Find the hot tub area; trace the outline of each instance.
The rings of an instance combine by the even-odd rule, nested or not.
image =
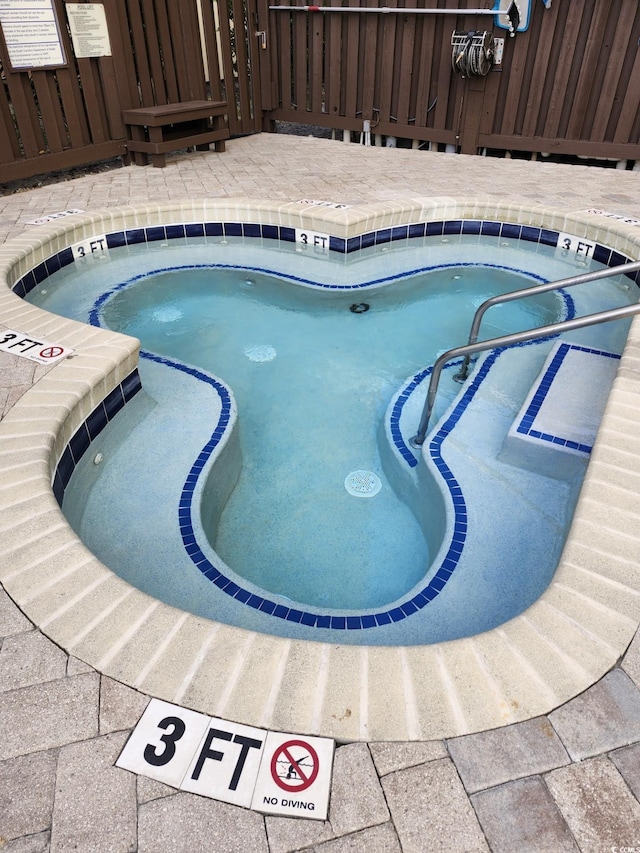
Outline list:
[[[634,537],[629,532],[633,517],[632,459],[636,455],[636,386],[633,351],[636,333],[633,325],[608,403],[564,552],[551,585],[527,611],[500,627],[472,637],[429,645],[369,646],[272,637],[188,614],[143,594],[110,572],[85,548],[65,522],[55,497],[68,481],[79,451],[78,429],[84,424],[90,438],[135,393],[138,352],[136,342],[117,334],[48,315],[5,291],[2,295],[2,321],[9,330],[74,349],[73,357],[57,363],[15,406],[0,426],[4,488],[2,514],[6,535],[1,579],[7,590],[29,617],[55,642],[111,677],[168,701],[252,725],[351,740],[404,740],[437,738],[486,729],[547,713],[597,680],[616,663],[634,635],[640,616]],[[639,256],[640,240],[628,226],[593,214],[565,217],[541,209],[437,199],[367,206],[314,207],[300,204],[206,203],[78,215],[39,234],[39,241],[15,240],[3,248],[3,272],[10,289],[32,271],[34,284],[66,261],[102,242],[171,239],[226,223],[230,236],[295,237],[296,229],[321,242],[329,238],[334,248],[362,246],[362,237],[379,244],[407,237],[410,227],[445,236],[471,232],[551,244],[570,234],[610,266]]]

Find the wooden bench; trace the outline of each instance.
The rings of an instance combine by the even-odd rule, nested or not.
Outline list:
[[[229,131],[224,119],[227,111],[227,102],[202,100],[124,110],[122,116],[126,128],[128,151],[133,153],[135,163],[139,165],[148,165],[150,155],[153,166],[163,168],[166,164],[165,153],[185,148],[194,147],[198,150],[208,150],[210,143],[215,143],[215,150],[221,152],[225,150],[225,140],[229,138]]]

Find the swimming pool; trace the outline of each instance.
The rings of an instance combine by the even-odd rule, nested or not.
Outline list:
[[[351,715],[344,716],[345,702],[349,708],[360,701],[355,698],[348,698],[352,691],[346,683],[337,676],[334,665],[338,658],[351,659],[351,654],[346,651],[332,650],[328,646],[326,651],[318,650],[314,644],[298,646],[284,646],[277,644],[275,638],[247,639],[248,634],[229,632],[222,627],[214,629],[207,625],[207,620],[192,620],[184,614],[173,616],[169,607],[166,611],[144,596],[140,598],[114,582],[98,568],[94,569],[89,557],[85,554],[81,557],[89,568],[90,580],[83,571],[82,584],[86,582],[93,588],[82,597],[85,607],[89,605],[92,615],[84,628],[78,628],[77,622],[72,629],[69,618],[76,605],[71,605],[71,597],[67,593],[64,597],[65,605],[59,595],[63,592],[59,585],[64,580],[56,575],[57,580],[53,584],[51,574],[48,575],[49,590],[54,592],[55,602],[48,601],[48,616],[44,616],[45,628],[58,636],[61,642],[69,644],[84,658],[89,658],[100,664],[104,671],[119,673],[119,677],[144,685],[146,689],[159,684],[158,673],[161,667],[166,671],[162,679],[166,679],[167,652],[169,648],[167,637],[171,634],[171,643],[178,639],[191,647],[191,643],[196,641],[193,637],[187,641],[185,633],[187,624],[191,626],[200,637],[198,645],[200,652],[186,656],[192,662],[185,667],[180,667],[181,675],[176,683],[177,673],[168,679],[174,684],[173,688],[165,686],[159,691],[174,698],[179,695],[183,700],[187,696],[190,704],[207,703],[202,688],[203,683],[199,680],[203,674],[203,664],[213,651],[219,640],[229,643],[239,651],[254,646],[262,650],[263,668],[265,657],[270,661],[278,674],[278,683],[282,690],[286,681],[288,696],[295,695],[294,684],[296,677],[301,677],[303,670],[306,674],[305,679],[319,664],[324,679],[323,683],[325,689],[322,710],[314,712],[317,717],[311,728],[305,727],[307,731],[319,729],[354,733],[353,725],[357,727],[362,723],[351,719]],[[482,638],[476,638],[471,646],[468,641],[464,641],[462,646],[456,642],[444,644],[430,651],[422,649],[417,658],[412,650],[398,650],[399,660],[404,662],[397,672],[399,692],[406,698],[408,689],[413,698],[409,705],[417,713],[416,709],[428,706],[433,710],[433,701],[439,701],[433,692],[443,695],[438,687],[432,687],[437,683],[445,683],[438,680],[444,676],[444,672],[449,672],[449,678],[454,670],[449,666],[452,662],[450,656],[457,650],[465,654],[465,650],[475,649],[465,668],[471,665],[471,660],[482,650],[480,657],[484,662],[480,669],[486,674],[488,668],[494,675],[494,686],[497,680],[507,693],[512,694],[517,691],[520,699],[526,696],[525,704],[529,711],[522,711],[519,703],[518,710],[510,709],[511,717],[530,712],[533,707],[540,707],[550,701],[555,701],[559,695],[566,695],[565,691],[575,689],[577,676],[576,671],[569,680],[571,687],[567,684],[565,671],[564,681],[551,675],[554,687],[543,690],[538,679],[536,683],[536,694],[534,698],[532,689],[520,685],[514,689],[511,676],[507,687],[506,678],[498,672],[499,665],[494,669],[492,648],[495,643],[503,648],[501,656],[502,666],[509,666],[505,659],[505,637],[511,637],[507,647],[512,650],[506,656],[507,660],[514,652],[514,639],[516,635],[524,638],[522,631],[526,634],[531,630],[532,620],[536,621],[537,615],[544,612],[545,595],[541,601],[543,605],[542,612],[538,607],[530,608],[527,615],[513,620],[498,633],[490,632]],[[80,340],[83,335],[88,343],[86,351],[88,356],[83,365],[77,358],[83,358],[83,355],[63,364],[52,372],[64,377],[59,381],[64,381],[75,372],[77,379],[78,369],[87,371],[87,362],[91,360],[94,354],[90,349],[101,350],[100,357],[110,359],[110,364],[114,364],[112,353],[120,346],[127,352],[122,361],[130,365],[135,362],[135,351],[118,336],[107,334],[108,344],[103,344],[98,332],[94,331],[83,331],[74,324],[62,324],[62,328],[66,329],[65,336],[66,340]],[[26,598],[25,606],[31,606],[32,610],[37,610],[44,605],[43,596],[34,582],[34,571],[37,575],[38,569],[31,569],[16,573],[16,569],[12,568],[10,581],[15,589],[21,586],[23,591],[16,593],[21,600]],[[389,671],[384,661],[388,662],[394,658],[389,656],[390,652],[380,649],[381,658],[372,657],[373,651],[367,652],[364,648],[359,651],[354,648],[354,653],[361,656],[354,659],[350,668],[351,673],[360,670],[359,659],[363,662],[367,661],[366,669],[370,686],[377,679],[376,672]],[[604,659],[610,660],[611,654],[611,633],[606,644],[597,644],[592,650],[590,644],[588,652],[583,652],[582,669],[592,671],[594,666],[601,667]],[[155,641],[154,650],[144,666],[134,662],[131,653],[132,648],[140,641],[143,635],[149,638],[152,636],[165,638],[160,645]],[[128,628],[120,634],[120,638],[116,643],[112,639],[106,647],[105,642],[107,634],[113,638],[113,626],[106,624],[111,620],[106,617],[117,613],[122,608],[126,611]],[[429,698],[424,694],[417,682],[413,682],[413,687],[409,688],[414,667],[418,667],[423,681],[427,671],[431,673],[429,680],[432,685]],[[257,670],[247,661],[242,668],[242,684],[246,676],[251,681],[250,671],[253,673],[252,697],[254,702],[256,690],[260,690],[261,679],[256,677]],[[375,701],[383,704],[375,706],[379,708],[376,712],[370,708],[369,721],[379,720],[380,728],[375,730],[383,732],[384,728],[380,715],[385,716],[381,708],[389,703],[381,697]],[[632,621],[634,617],[625,617],[617,620],[613,632],[617,636],[628,635],[627,618]],[[478,711],[479,715],[497,721],[504,719],[501,711],[493,711]],[[65,570],[67,580],[76,584],[80,582],[79,571],[72,572],[67,562]],[[229,688],[235,696],[242,694],[248,699],[248,694],[236,677],[233,689]],[[276,715],[280,721],[287,712],[273,697],[270,701],[270,708],[278,707]],[[111,392],[107,389],[111,380],[94,394],[102,393],[101,399],[109,398]],[[460,211],[448,209],[446,214],[453,215],[454,219],[445,221],[467,221],[455,219],[456,214],[463,217],[461,206]],[[131,370],[117,384],[123,384],[125,396],[129,394],[127,379]],[[568,567],[562,563],[559,572],[560,578],[567,579]],[[566,644],[566,638],[554,637],[554,643],[558,648]],[[60,459],[63,455],[62,448],[68,446],[69,436],[69,426],[63,430],[67,433],[66,440],[67,444],[60,444]],[[267,694],[273,696],[273,680],[269,679],[269,687],[264,683]],[[248,700],[245,704],[246,715],[255,719],[255,711],[250,711]],[[415,209],[405,211],[408,221],[413,221]],[[594,226],[587,236],[593,240],[598,228]],[[538,227],[539,235],[545,230],[550,230],[550,223],[545,222],[545,228]],[[487,687],[486,683],[478,688],[481,696],[486,693]],[[567,227],[565,222],[557,231],[557,236]],[[113,399],[109,399],[107,404],[110,412],[113,406]],[[629,246],[629,256],[633,257],[632,240]],[[65,476],[68,470],[67,461],[61,474]],[[343,690],[340,699],[334,691],[339,689]],[[29,590],[25,589],[27,577],[30,577]],[[44,328],[49,321],[41,322],[40,331]],[[396,688],[391,686],[392,695],[397,696]],[[84,238],[86,234],[78,235],[73,234],[69,242],[76,236]],[[467,718],[465,725],[476,725]],[[95,418],[91,422],[90,429],[94,430]],[[434,215],[442,215],[443,210],[437,210]],[[235,652],[230,655],[231,660],[236,660]],[[623,249],[623,243],[618,243],[616,248]],[[523,648],[520,639],[516,644],[519,648]],[[591,624],[590,630],[592,637],[595,629]],[[527,211],[527,220],[531,221],[531,214]],[[406,717],[407,702],[402,713]],[[555,596],[559,587],[554,583]],[[134,670],[138,675],[126,675]],[[601,634],[601,628],[597,627],[596,634]],[[64,417],[65,423],[68,419],[68,410]],[[553,632],[553,625],[548,625],[549,631]],[[348,241],[352,237],[344,236],[343,240]],[[225,701],[229,701],[231,694],[227,691],[228,695]],[[162,624],[165,630],[158,633]],[[112,367],[113,379],[117,378]],[[89,395],[95,393],[89,387]],[[330,697],[336,695],[335,703]],[[396,727],[394,737],[399,734]],[[307,663],[300,663],[306,657]],[[76,589],[75,598],[80,594]],[[496,219],[486,219],[495,223]],[[35,327],[30,330],[35,335]],[[442,235],[444,226],[440,226]],[[216,677],[222,677],[219,671]],[[330,225],[335,228],[335,221]],[[84,409],[89,409],[85,402]],[[315,658],[316,664],[310,663]],[[490,701],[491,708],[496,708]],[[57,472],[60,476],[60,465]],[[451,724],[442,723],[445,727]],[[51,560],[47,555],[47,563]],[[140,222],[132,223],[138,226]],[[54,523],[59,526],[59,520]],[[103,605],[108,601],[108,607]],[[497,234],[498,239],[503,235]],[[315,211],[312,216],[317,217]],[[39,316],[32,313],[32,317]],[[202,698],[197,700],[196,695]],[[338,713],[339,707],[343,710]],[[94,234],[96,229],[92,226]],[[405,719],[405,732],[407,723]],[[480,221],[485,221],[483,216]],[[517,219],[518,215],[511,218]],[[599,245],[605,246],[606,242]],[[587,663],[587,657],[591,662]],[[115,595],[118,590],[122,591]],[[74,418],[78,417],[76,412]],[[285,644],[289,641],[283,640]],[[456,667],[457,671],[462,671]]]
[[[466,339],[475,309],[488,297],[570,275],[576,267],[553,247],[537,244],[535,253],[519,241],[450,234],[407,238],[348,254],[311,251],[298,244],[225,235],[164,242],[163,251],[149,243],[117,248],[55,273],[29,292],[29,300],[51,311],[140,338],[143,350],[140,368],[144,393],[91,445],[65,490],[64,514],[92,552],[119,575],[155,597],[199,615],[282,636],[327,640],[339,629],[346,643],[416,644],[472,635],[504,623],[535,601],[549,583],[557,563],[583,470],[552,479],[499,460],[499,439],[492,438],[492,452],[479,439],[490,429],[504,434],[552,344],[542,340],[517,353],[518,382],[495,376],[499,364],[470,385],[474,398],[457,404],[479,441],[451,471],[465,505],[452,502],[453,487],[437,469],[422,470],[405,434],[386,447],[385,414],[398,390],[412,383],[415,397],[438,353]],[[483,337],[492,337],[614,307],[633,298],[629,286],[616,278],[497,307],[486,319]],[[581,340],[618,354],[623,347],[627,323],[583,331]],[[491,384],[499,388],[500,400],[491,422],[472,411]],[[439,405],[443,412],[461,392],[451,376],[442,384]],[[348,488],[353,471],[375,483],[375,492]],[[197,431],[199,408],[208,413],[193,447],[186,434]],[[497,520],[486,507],[489,493],[502,504]],[[220,420],[207,409],[212,390],[221,406]],[[221,432],[222,417],[231,408],[238,413]]]

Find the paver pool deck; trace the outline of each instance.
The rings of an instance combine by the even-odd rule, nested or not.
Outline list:
[[[460,850],[481,852],[640,849],[640,640],[637,635],[616,666],[584,692],[548,714],[511,725],[443,740],[400,742],[351,742],[337,746],[328,821],[271,817],[176,790],[112,766],[150,697],[96,671],[54,644],[35,627],[0,586],[0,851],[190,851],[287,853],[306,849],[325,853]],[[38,231],[28,220],[71,208],[85,210],[188,199],[320,200],[350,204],[435,197],[491,196],[566,212],[595,208],[640,220],[640,172],[516,160],[447,155],[417,150],[373,148],[314,138],[262,134],[230,141],[226,153],[202,152],[170,158],[166,169],[120,168],[5,196],[0,199],[0,241]],[[42,367],[0,352],[0,417],[42,376]],[[638,530],[638,514],[628,519],[630,536]]]

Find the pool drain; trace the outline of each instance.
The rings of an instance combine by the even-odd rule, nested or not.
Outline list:
[[[373,497],[380,491],[382,486],[380,478],[374,473],[366,470],[357,470],[348,474],[344,482],[345,488],[350,495],[358,497]]]
[[[368,311],[370,307],[368,303],[357,303],[350,306],[350,311],[353,313],[364,313]]]
[[[254,346],[245,348],[244,353],[252,362],[268,362],[273,360],[276,356],[276,351],[274,347],[269,345],[265,345],[261,346]]]
[[[153,320],[164,323],[174,322],[182,318],[182,311],[175,306],[169,306],[158,306],[153,312]]]

